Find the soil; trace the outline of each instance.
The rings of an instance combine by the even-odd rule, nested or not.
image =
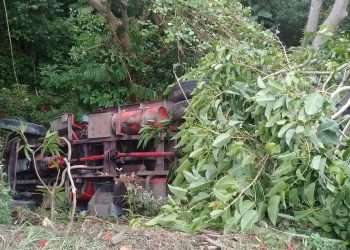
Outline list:
[[[22,225],[0,225],[0,249],[90,249],[143,250],[167,249],[171,250],[204,249],[202,250],[247,249],[251,250],[256,249],[262,250],[265,249],[300,249],[286,238],[275,235],[271,238],[267,238],[258,234],[249,233],[245,234],[234,234],[224,235],[221,233],[213,231],[205,231],[200,234],[194,235],[171,231],[159,228],[132,227],[120,221],[103,220],[95,217],[86,217],[75,223],[70,233],[66,236],[67,224],[61,223],[53,223],[45,217],[38,225],[38,218],[34,219],[37,225],[21,221]]]

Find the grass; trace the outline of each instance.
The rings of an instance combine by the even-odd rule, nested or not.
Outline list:
[[[196,235],[192,235],[174,231],[170,231],[159,228],[154,228],[144,227],[144,217],[138,217],[140,223],[135,224],[131,227],[124,221],[113,219],[102,219],[90,216],[77,216],[77,221],[75,221],[72,232],[68,235],[65,234],[67,227],[67,223],[60,222],[52,223],[46,223],[47,218],[44,214],[40,214],[24,209],[17,211],[13,225],[0,225],[0,250],[25,249],[40,249],[51,250],[62,249],[66,250],[73,249],[115,249],[144,250],[162,249],[171,250],[219,249],[226,250],[283,250],[338,250],[347,249],[337,241],[323,238],[316,234],[309,236],[280,231],[272,228],[267,225],[261,225],[252,231],[244,233],[235,233],[224,235],[220,232],[208,230]]]

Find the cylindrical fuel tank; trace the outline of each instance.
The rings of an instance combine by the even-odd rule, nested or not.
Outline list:
[[[142,126],[146,124],[152,124],[156,126],[161,126],[161,122],[169,119],[169,114],[168,107],[167,103],[163,102],[158,102],[154,103],[142,104],[135,106],[127,107],[112,115],[112,127],[117,136],[118,135],[123,134],[134,135],[138,134]]]

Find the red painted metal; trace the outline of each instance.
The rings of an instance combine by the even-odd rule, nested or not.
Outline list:
[[[174,152],[165,152],[155,151],[153,152],[136,152],[124,153],[118,152],[117,151],[116,156],[121,158],[124,157],[145,158],[149,158],[147,157],[154,158],[172,157],[176,156]]]
[[[155,158],[174,157],[176,153],[172,152],[165,152],[155,151],[153,152],[132,152],[126,153],[120,152],[116,152],[115,155],[118,158],[124,158],[128,157],[133,158]],[[93,161],[102,160],[104,159],[104,155],[90,155],[92,156],[88,156],[79,158],[79,161]]]
[[[88,156],[80,158],[79,161],[91,161],[102,160],[104,159],[104,155],[91,155],[93,156]]]
[[[147,151],[139,151],[137,145],[140,139],[140,129],[145,125],[150,125],[156,127],[162,127],[164,121],[169,120],[172,112],[173,102],[153,102],[149,103],[125,106],[86,115],[88,117],[81,123],[77,122],[74,114],[64,114],[52,122],[52,129],[58,132],[60,136],[68,139],[71,144],[72,158],[71,163],[73,168],[75,164],[85,164],[83,168],[77,168],[72,171],[73,178],[78,184],[78,199],[84,203],[88,202],[97,190],[105,183],[112,183],[123,175],[140,180],[140,184],[149,181],[149,188],[163,198],[166,194],[166,180],[172,161],[175,157],[175,153],[171,152],[174,144],[168,137],[152,141],[147,146]],[[64,161],[66,153],[58,157],[50,158],[46,157],[38,159],[44,182],[55,182],[57,165],[63,169],[67,166]],[[19,178],[15,184],[22,189],[31,188],[40,182],[35,178],[31,179],[23,174],[24,178]],[[176,131],[177,127],[176,122],[168,127],[170,131]],[[14,157],[19,157],[16,149],[10,149]],[[62,143],[62,151],[67,150],[64,143]],[[16,171],[16,167],[11,166],[12,171]]]
[[[142,126],[146,124],[151,124],[158,127],[162,126],[161,122],[169,119],[169,114],[167,106],[162,102],[155,102],[157,103],[142,104],[137,107],[133,107],[126,109],[122,110],[112,115],[112,126],[116,134],[117,135],[124,134],[133,135],[138,134]]]
[[[87,180],[86,183],[86,185],[83,192],[81,194],[79,198],[80,201],[85,201],[85,202],[90,200],[94,194],[95,192],[95,188],[93,183],[92,180]]]

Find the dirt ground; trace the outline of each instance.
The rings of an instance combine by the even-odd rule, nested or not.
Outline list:
[[[40,224],[34,225],[26,223],[16,226],[14,225],[10,226],[0,225],[0,249],[68,249],[105,249],[128,250],[154,250],[159,249],[180,250],[201,249],[206,250],[243,249],[257,249],[261,250],[266,249],[284,249],[288,250],[303,249],[286,237],[275,234],[269,237],[266,233],[263,237],[258,234],[236,234],[224,235],[218,232],[212,231],[206,231],[197,235],[191,235],[179,232],[168,231],[160,228],[143,228],[141,227],[133,228],[123,223],[107,221],[94,217],[87,217],[83,220],[75,223],[72,230],[69,235],[65,235],[67,228],[66,224],[54,224],[45,218]]]

